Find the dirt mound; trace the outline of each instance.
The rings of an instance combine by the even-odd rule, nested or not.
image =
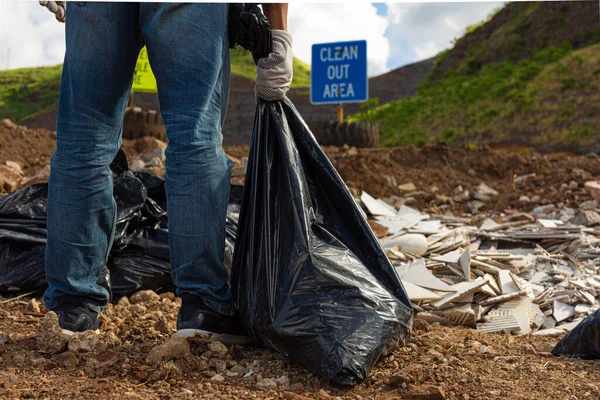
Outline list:
[[[595,153],[586,156],[563,153],[541,154],[522,148],[517,151],[499,149],[494,151],[486,145],[475,149],[450,148],[442,144],[421,148],[409,147],[369,149],[326,147],[325,151],[341,176],[350,188],[358,195],[364,190],[373,196],[382,198],[394,195],[409,200],[406,204],[419,209],[437,212],[446,209],[459,212],[470,212],[469,202],[473,200],[474,193],[482,182],[500,193],[484,203],[479,211],[505,212],[508,208],[529,211],[541,204],[551,204],[573,206],[591,198],[583,187],[584,182],[600,175],[600,159]],[[240,158],[247,155],[248,149],[244,147],[226,148],[228,153]],[[416,188],[411,192],[400,189],[396,186],[412,182]],[[531,202],[523,203],[521,196],[527,196]],[[521,179],[514,179],[525,175],[531,176]],[[465,190],[470,194],[465,196]]]
[[[45,312],[37,301],[14,301],[3,305],[0,313],[0,397],[5,398],[162,398],[261,399],[382,399],[413,398],[416,393],[432,391],[449,399],[546,399],[551,392],[555,398],[594,398],[599,389],[596,383],[600,378],[597,362],[556,358],[548,353],[557,340],[538,336],[515,337],[498,334],[482,334],[466,328],[430,325],[420,320],[415,321],[414,339],[408,347],[397,349],[382,359],[365,382],[351,389],[334,387],[302,369],[291,364],[281,355],[259,347],[234,347],[228,348],[200,339],[190,340],[183,352],[171,354],[176,359],[150,362],[147,356],[154,347],[166,342],[174,330],[179,301],[172,294],[152,295],[110,304],[101,317],[101,335],[88,350],[80,345],[78,350],[73,346],[56,354],[42,353],[36,343],[36,331]]]
[[[56,133],[43,129],[30,129],[24,126],[14,125],[14,126],[9,123],[0,121],[0,163],[4,164],[7,161],[13,161],[18,163],[21,167],[25,175],[33,175],[49,163],[56,144]]]
[[[472,212],[469,204],[474,198],[476,190],[482,182],[500,193],[483,204],[478,211],[503,212],[510,208],[530,211],[540,204],[554,204],[560,206],[573,206],[591,198],[583,187],[586,181],[600,176],[600,158],[596,154],[580,155],[564,153],[536,153],[527,148],[506,146],[496,149],[485,146],[473,149],[463,148],[450,148],[442,143],[421,148],[410,147],[367,149],[324,147],[325,151],[348,186],[358,195],[364,190],[375,197],[386,198],[393,196],[410,206],[436,213],[447,210],[460,213]],[[0,163],[10,160],[20,164],[26,176],[35,174],[49,163],[55,144],[55,133],[42,129],[29,129],[22,126],[10,127],[0,123]],[[123,148],[131,162],[144,153],[152,154],[156,146],[153,138],[144,138],[133,141],[124,140]],[[238,159],[248,156],[249,146],[225,146],[226,153]],[[413,191],[402,190],[397,186],[411,182],[416,186]],[[242,178],[235,178],[238,184],[244,183]],[[523,196],[531,201],[525,202]]]

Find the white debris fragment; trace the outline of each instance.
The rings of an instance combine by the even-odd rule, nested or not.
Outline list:
[[[365,206],[372,215],[391,216],[396,216],[396,210],[392,207],[383,201],[374,198],[367,193],[366,192],[362,192],[360,199]]]

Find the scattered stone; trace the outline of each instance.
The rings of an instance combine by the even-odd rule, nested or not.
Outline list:
[[[303,391],[304,391],[304,386],[302,383],[298,382],[296,383],[295,383],[290,386],[290,390],[291,390],[294,392],[299,393]]]
[[[66,349],[68,340],[68,338],[63,334],[62,329],[59,325],[58,320],[58,316],[53,311],[49,311],[41,321],[36,333],[36,341],[38,349],[42,352],[49,353],[59,353]]]
[[[96,332],[89,330],[82,332],[75,332],[71,337],[68,343],[68,347],[69,351],[76,352],[91,352],[95,351],[97,346],[99,343],[99,336]]]
[[[257,387],[264,390],[268,390],[277,388],[277,383],[274,379],[270,378],[264,378],[257,381]]]
[[[219,359],[214,358],[209,361],[209,366],[219,373],[226,371],[227,367],[226,361]]]
[[[210,381],[216,382],[220,383],[225,381],[225,379],[222,375],[217,373],[218,374],[213,375],[210,379]]]
[[[408,398],[416,400],[445,400],[446,396],[444,391],[441,387],[432,385],[423,385],[412,388],[408,394]]]
[[[18,380],[17,376],[15,374],[8,372],[0,372],[0,387],[4,387],[5,389],[9,389],[17,384]]]
[[[20,187],[22,180],[21,174],[15,169],[5,165],[0,165],[0,187],[7,193],[12,193]]]
[[[573,180],[571,180],[568,185],[568,189],[573,190],[574,190],[578,189],[579,186],[577,182]]]
[[[154,347],[149,353],[146,360],[148,364],[153,364],[164,361],[183,358],[190,354],[190,347],[186,338],[174,337],[161,344]]]
[[[28,307],[32,312],[37,313],[41,313],[41,310],[39,301],[34,298],[32,299],[31,299],[29,303],[29,307]]]
[[[13,161],[6,161],[5,164],[9,167],[16,171],[18,174],[22,176],[23,175],[23,171],[20,165],[17,163]]]
[[[143,290],[135,293],[130,296],[129,301],[133,304],[137,304],[141,303],[152,302],[160,300],[160,296],[158,294],[151,290]]]
[[[213,341],[208,344],[208,349],[218,358],[224,358],[229,352],[228,348],[222,343],[218,341]]]
[[[414,183],[410,182],[408,183],[402,184],[398,186],[398,190],[399,189],[406,192],[413,192],[417,189]]]
[[[589,181],[585,183],[585,188],[592,197],[596,200],[600,200],[600,181]]]
[[[286,387],[289,386],[290,382],[289,378],[285,375],[281,375],[280,377],[276,379],[277,384],[280,386]]]
[[[76,355],[72,352],[70,350],[59,355],[57,359],[57,364],[62,367],[69,368],[75,367],[79,364],[79,360]]]
[[[282,394],[284,400],[308,400],[307,398],[298,394],[292,392],[286,391],[285,390]]]
[[[389,386],[394,387],[402,386],[403,383],[409,384],[415,381],[414,380],[414,379],[411,375],[401,372],[395,374],[390,377],[388,382]]]
[[[130,170],[135,172],[142,171],[145,167],[146,166],[145,162],[140,159],[136,159],[132,162],[130,163],[129,168]]]
[[[475,170],[471,168],[468,170],[468,174],[471,176],[476,176],[477,174]]]
[[[531,202],[531,200],[528,196],[524,195],[522,195],[521,197],[520,195],[519,202],[522,204],[527,204]]]

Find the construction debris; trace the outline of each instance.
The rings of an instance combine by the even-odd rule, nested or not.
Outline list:
[[[376,224],[387,228],[387,234],[378,236],[404,285],[418,318],[447,325],[463,325],[485,332],[510,332],[516,334],[560,335],[572,330],[586,317],[600,308],[598,301],[600,294],[600,212],[595,201],[583,202],[579,210],[551,205],[540,205],[530,214],[516,212],[475,218],[456,217],[448,212],[443,215],[422,213],[403,204],[393,206],[363,191],[359,202]],[[477,189],[477,201],[486,201],[499,193],[483,183]],[[532,176],[524,176],[514,179],[517,185]],[[461,194],[464,190],[458,186],[454,192]]]

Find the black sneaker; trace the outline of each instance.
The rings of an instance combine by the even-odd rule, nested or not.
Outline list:
[[[99,327],[99,322],[97,317],[97,313],[92,312],[86,306],[64,303],[51,310],[57,314],[60,327],[65,335],[70,336],[76,332],[81,332],[89,330],[97,331]]]
[[[172,336],[179,337],[192,337],[197,335],[220,341],[226,345],[241,345],[253,343],[251,339],[242,325],[239,317],[220,314],[209,308],[196,296],[184,296],[182,298],[182,305],[179,311],[177,322],[177,332]]]

